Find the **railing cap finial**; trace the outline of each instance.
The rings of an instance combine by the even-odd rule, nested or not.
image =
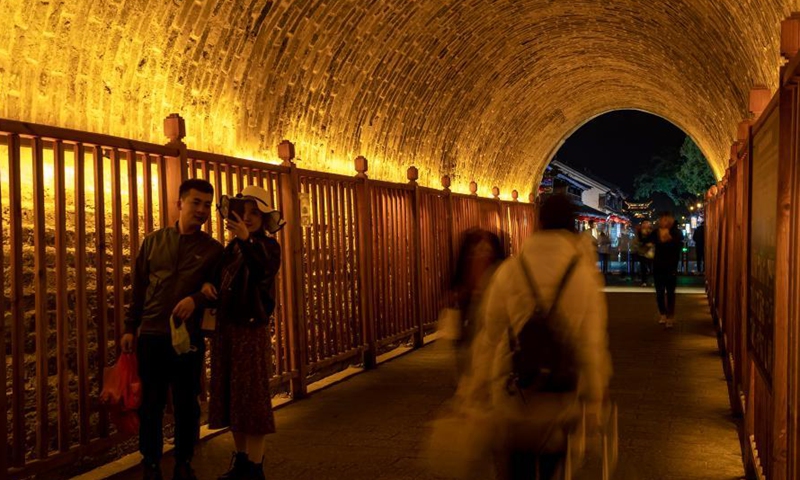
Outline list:
[[[277,148],[278,152],[278,156],[283,162],[283,166],[291,166],[293,162],[292,161],[295,157],[295,147],[293,143],[286,139],[281,141]]]
[[[356,176],[358,178],[367,178],[366,172],[368,171],[368,161],[365,157],[360,155],[356,157],[354,161],[355,169],[358,172]]]

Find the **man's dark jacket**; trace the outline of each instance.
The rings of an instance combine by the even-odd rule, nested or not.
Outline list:
[[[147,236],[144,240],[135,264],[134,271],[132,299],[125,322],[125,333],[134,333],[141,326],[140,334],[157,335],[170,335],[169,319],[174,308],[185,297],[192,296],[196,308],[186,327],[191,331],[198,331],[198,321],[207,302],[200,291],[204,282],[210,282],[221,256],[222,246],[206,233],[199,230],[193,234],[181,235],[176,224],[157,231]]]

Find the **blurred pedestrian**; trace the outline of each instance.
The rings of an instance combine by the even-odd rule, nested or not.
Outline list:
[[[703,221],[697,226],[693,235],[693,239],[695,243],[696,253],[696,269],[698,273],[704,273],[705,261],[704,263],[705,251],[705,226]]]
[[[481,311],[482,325],[473,342],[471,370],[459,385],[457,397],[490,420],[498,479],[554,479],[562,470],[567,453],[566,437],[579,419],[581,402],[586,403],[591,423],[598,424],[597,413],[607,393],[611,364],[607,342],[606,317],[607,313],[602,281],[596,271],[597,257],[596,249],[586,237],[575,233],[576,206],[568,196],[554,194],[544,202],[540,211],[540,230],[526,240],[519,255],[506,261],[499,267],[486,292]]]
[[[601,268],[600,269],[603,276],[608,275],[609,271],[609,266],[611,246],[611,238],[606,232],[605,227],[599,230],[597,240],[597,245]]]
[[[655,253],[653,263],[653,270],[657,302],[660,316],[658,322],[668,328],[674,327],[675,307],[675,294],[677,283],[677,272],[683,244],[683,234],[677,226],[674,216],[671,212],[662,212],[659,218],[658,228],[649,235],[648,241],[653,244]]]
[[[505,257],[504,249],[500,238],[494,233],[478,228],[473,228],[463,233],[454,272],[451,283],[451,289],[452,299],[458,313],[458,332],[455,340],[458,376],[469,368],[469,351],[474,334],[478,327],[478,308],[483,297],[483,293],[492,275],[499,264]]]
[[[652,261],[655,255],[654,245],[650,242],[649,238],[652,232],[652,223],[648,220],[644,220],[637,228],[634,241],[642,287],[646,287],[648,283],[649,272],[651,268]]]

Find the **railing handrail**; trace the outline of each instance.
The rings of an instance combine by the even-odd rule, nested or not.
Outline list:
[[[0,119],[0,132],[11,134],[17,134],[24,137],[34,137],[51,140],[59,140],[64,142],[94,146],[109,147],[127,151],[134,151],[142,153],[174,157],[179,156],[179,149],[157,144],[96,133],[63,128],[12,120]]]
[[[350,176],[346,175],[327,172],[323,172],[307,169],[297,168],[296,171],[299,177],[307,177],[315,179],[333,180],[338,181],[352,183],[357,183],[361,181],[361,179],[354,176]]]
[[[189,149],[186,156],[190,159],[217,163],[222,164],[228,164],[237,167],[251,168],[278,173],[288,173],[290,168],[282,165],[237,157],[220,154]]]

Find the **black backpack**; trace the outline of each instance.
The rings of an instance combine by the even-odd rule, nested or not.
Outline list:
[[[578,380],[577,357],[574,345],[566,338],[566,333],[556,327],[555,321],[558,317],[558,303],[562,293],[579,259],[577,254],[572,260],[561,280],[552,304],[549,309],[545,309],[539,292],[530,273],[520,257],[520,264],[535,300],[535,309],[519,333],[515,335],[510,327],[508,332],[512,357],[512,372],[508,382],[509,392],[513,394],[513,386],[520,392],[568,392],[576,390]]]

